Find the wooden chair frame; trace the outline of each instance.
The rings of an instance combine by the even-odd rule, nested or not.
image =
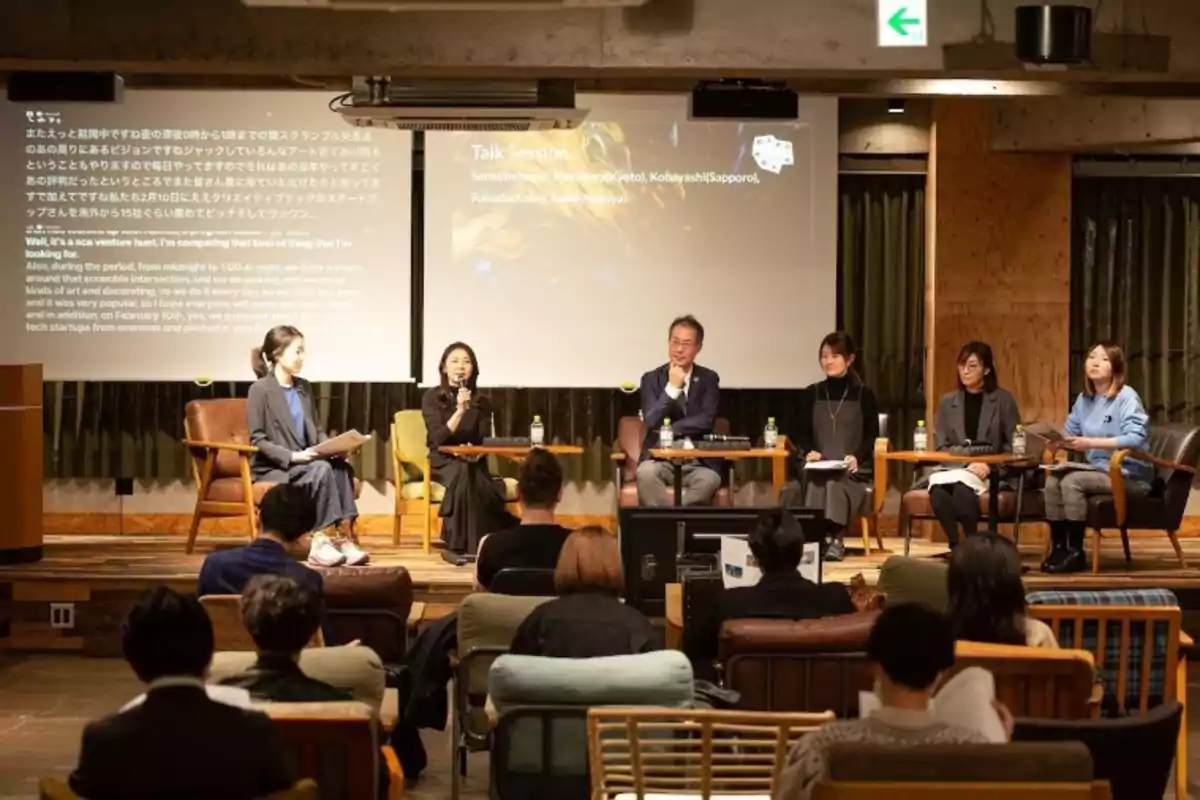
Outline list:
[[[592,800],[606,800],[619,793],[683,793],[702,798],[732,794],[771,794],[784,767],[788,750],[799,737],[835,719],[833,713],[777,713],[635,707],[593,707],[588,711],[587,734]]]
[[[186,418],[184,422],[185,438],[183,443],[193,455],[203,454],[203,466],[197,465],[195,456],[191,459],[193,476],[197,487],[197,498],[185,550],[189,554],[193,553],[201,520],[214,517],[230,517],[245,516],[248,521],[251,541],[258,536],[258,517],[254,498],[251,459],[260,450],[255,446],[231,442],[212,442],[193,439]],[[238,502],[210,501],[206,498],[213,482],[217,457],[221,451],[235,452],[239,459],[239,471],[242,487],[242,500]]]
[[[1195,467],[1166,460],[1138,450],[1125,449],[1114,452],[1110,460],[1109,471],[1115,515],[1122,542],[1126,563],[1132,562],[1130,542],[1126,522],[1128,511],[1128,499],[1124,476],[1121,467],[1126,458],[1131,458],[1149,463],[1159,468],[1181,471],[1193,476],[1197,473]],[[1102,531],[1096,527],[1093,531],[1092,562],[1092,572],[1097,575],[1100,571],[1100,553],[1102,537]],[[1187,569],[1187,563],[1176,531],[1170,531],[1166,533],[1182,569]]]
[[[1120,710],[1124,713],[1129,679],[1128,663],[1130,656],[1133,625],[1142,625],[1144,634],[1139,674],[1139,712],[1149,711],[1149,687],[1153,631],[1156,624],[1164,623],[1168,626],[1167,637],[1168,647],[1164,669],[1164,702],[1179,701],[1182,711],[1175,761],[1176,792],[1178,797],[1186,797],[1188,756],[1187,743],[1187,659],[1185,649],[1193,645],[1191,638],[1181,629],[1181,611],[1178,607],[1154,606],[1031,605],[1028,610],[1029,616],[1047,623],[1057,639],[1064,621],[1073,621],[1074,649],[1082,648],[1084,623],[1094,621],[1098,624],[1096,650],[1093,655],[1097,667],[1103,667],[1108,647],[1107,630],[1109,622],[1120,622],[1118,681],[1114,690]]]
[[[241,615],[241,595],[205,595],[198,598],[208,614],[213,625],[215,645],[216,651],[254,651],[256,648],[250,633],[245,627]],[[319,626],[316,632],[305,647],[325,647],[323,632]]]
[[[980,666],[992,672],[995,680],[997,697],[1008,706],[1014,716],[1027,716],[1057,719],[1076,719],[1099,718],[1102,687],[1094,683],[1094,656],[1087,650],[1056,649],[960,641],[956,645],[956,671],[969,666]]]

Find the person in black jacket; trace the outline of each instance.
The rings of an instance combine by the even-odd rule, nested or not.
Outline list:
[[[258,448],[252,467],[255,482],[290,483],[304,488],[315,501],[317,514],[308,560],[318,566],[358,565],[367,563],[369,556],[357,546],[354,525],[358,512],[354,492],[354,472],[345,459],[322,458],[311,449],[328,438],[317,424],[314,407],[314,395],[311,384],[299,376],[305,357],[304,338],[299,329],[281,324],[266,333],[255,372],[260,378],[250,388],[247,399],[247,412],[250,443]]]
[[[471,346],[457,341],[445,349],[439,362],[439,386],[428,390],[423,397],[422,411],[427,431],[428,455],[432,481],[446,487],[440,508],[445,559],[458,564],[464,556],[475,556],[482,536],[517,525],[519,520],[505,509],[505,484],[489,472],[486,460],[478,457],[458,457],[441,452],[441,446],[479,444],[491,433],[492,407],[489,398],[476,392],[479,373],[478,361]]]
[[[78,763],[69,780],[72,791],[88,800],[148,800],[152,798],[250,800],[289,788],[296,781],[273,724],[265,715],[209,700],[203,681],[214,651],[213,629],[207,614],[197,599],[160,586],[141,595],[122,625],[122,649],[137,676],[149,686],[144,702],[89,724],[84,729]]]
[[[783,508],[762,513],[749,537],[749,547],[763,575],[755,586],[724,589],[718,594],[714,607],[693,622],[689,619],[684,632],[684,653],[690,658],[697,679],[713,680],[715,676],[713,662],[718,653],[718,638],[722,624],[729,620],[758,618],[799,620],[854,613],[856,609],[846,587],[839,583],[815,584],[798,573],[805,541],[803,530],[792,514]]]

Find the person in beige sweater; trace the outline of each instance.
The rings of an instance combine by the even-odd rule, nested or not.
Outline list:
[[[802,737],[789,752],[778,783],[772,794],[773,800],[807,800],[815,784],[825,773],[828,748],[836,742],[857,742],[900,746],[927,744],[987,743],[988,739],[979,731],[951,725],[939,720],[931,709],[931,699],[944,674],[954,663],[954,639],[945,616],[922,605],[906,604],[885,609],[873,627],[867,642],[867,654],[873,665],[881,707],[864,719],[831,722]],[[1007,732],[1011,735],[1012,718],[1002,706],[996,706]]]

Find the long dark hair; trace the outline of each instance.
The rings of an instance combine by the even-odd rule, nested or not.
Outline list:
[[[300,330],[293,326],[287,325],[279,325],[270,329],[265,336],[256,361],[254,365],[254,372],[260,378],[265,377],[272,372],[275,364],[289,345],[296,339],[302,339],[303,335]]]
[[[458,341],[447,346],[443,352],[438,363],[440,396],[441,404],[452,407],[455,403],[456,390],[450,385],[446,370],[446,364],[449,357],[455,350],[462,350],[466,352],[472,363],[472,369],[470,377],[466,380],[466,386],[471,390],[472,394],[476,394],[476,388],[479,375],[479,363],[473,348],[464,342]],[[488,405],[487,397],[477,396],[472,400],[477,407],[484,408]]]
[[[999,644],[1025,645],[1027,641],[1025,623],[1027,608],[1018,551],[1010,541],[994,534],[979,534],[967,537],[954,551],[951,559],[947,583],[949,596],[948,616],[956,639]]]
[[[992,348],[984,341],[970,341],[963,345],[956,361],[956,367],[963,364],[973,355],[980,361],[984,370],[983,389],[985,393],[993,392],[999,387]],[[956,384],[961,391],[966,389],[956,368]]]

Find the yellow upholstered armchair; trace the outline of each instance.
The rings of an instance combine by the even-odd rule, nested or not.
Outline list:
[[[403,410],[396,413],[391,428],[391,437],[395,487],[395,508],[393,524],[393,543],[399,545],[404,515],[419,514],[421,518],[422,546],[423,552],[430,553],[434,515],[445,494],[445,487],[432,481],[428,460],[427,431],[421,410]],[[504,478],[506,502],[512,504],[517,501],[516,480]],[[496,475],[495,459],[489,458],[489,468]]]

